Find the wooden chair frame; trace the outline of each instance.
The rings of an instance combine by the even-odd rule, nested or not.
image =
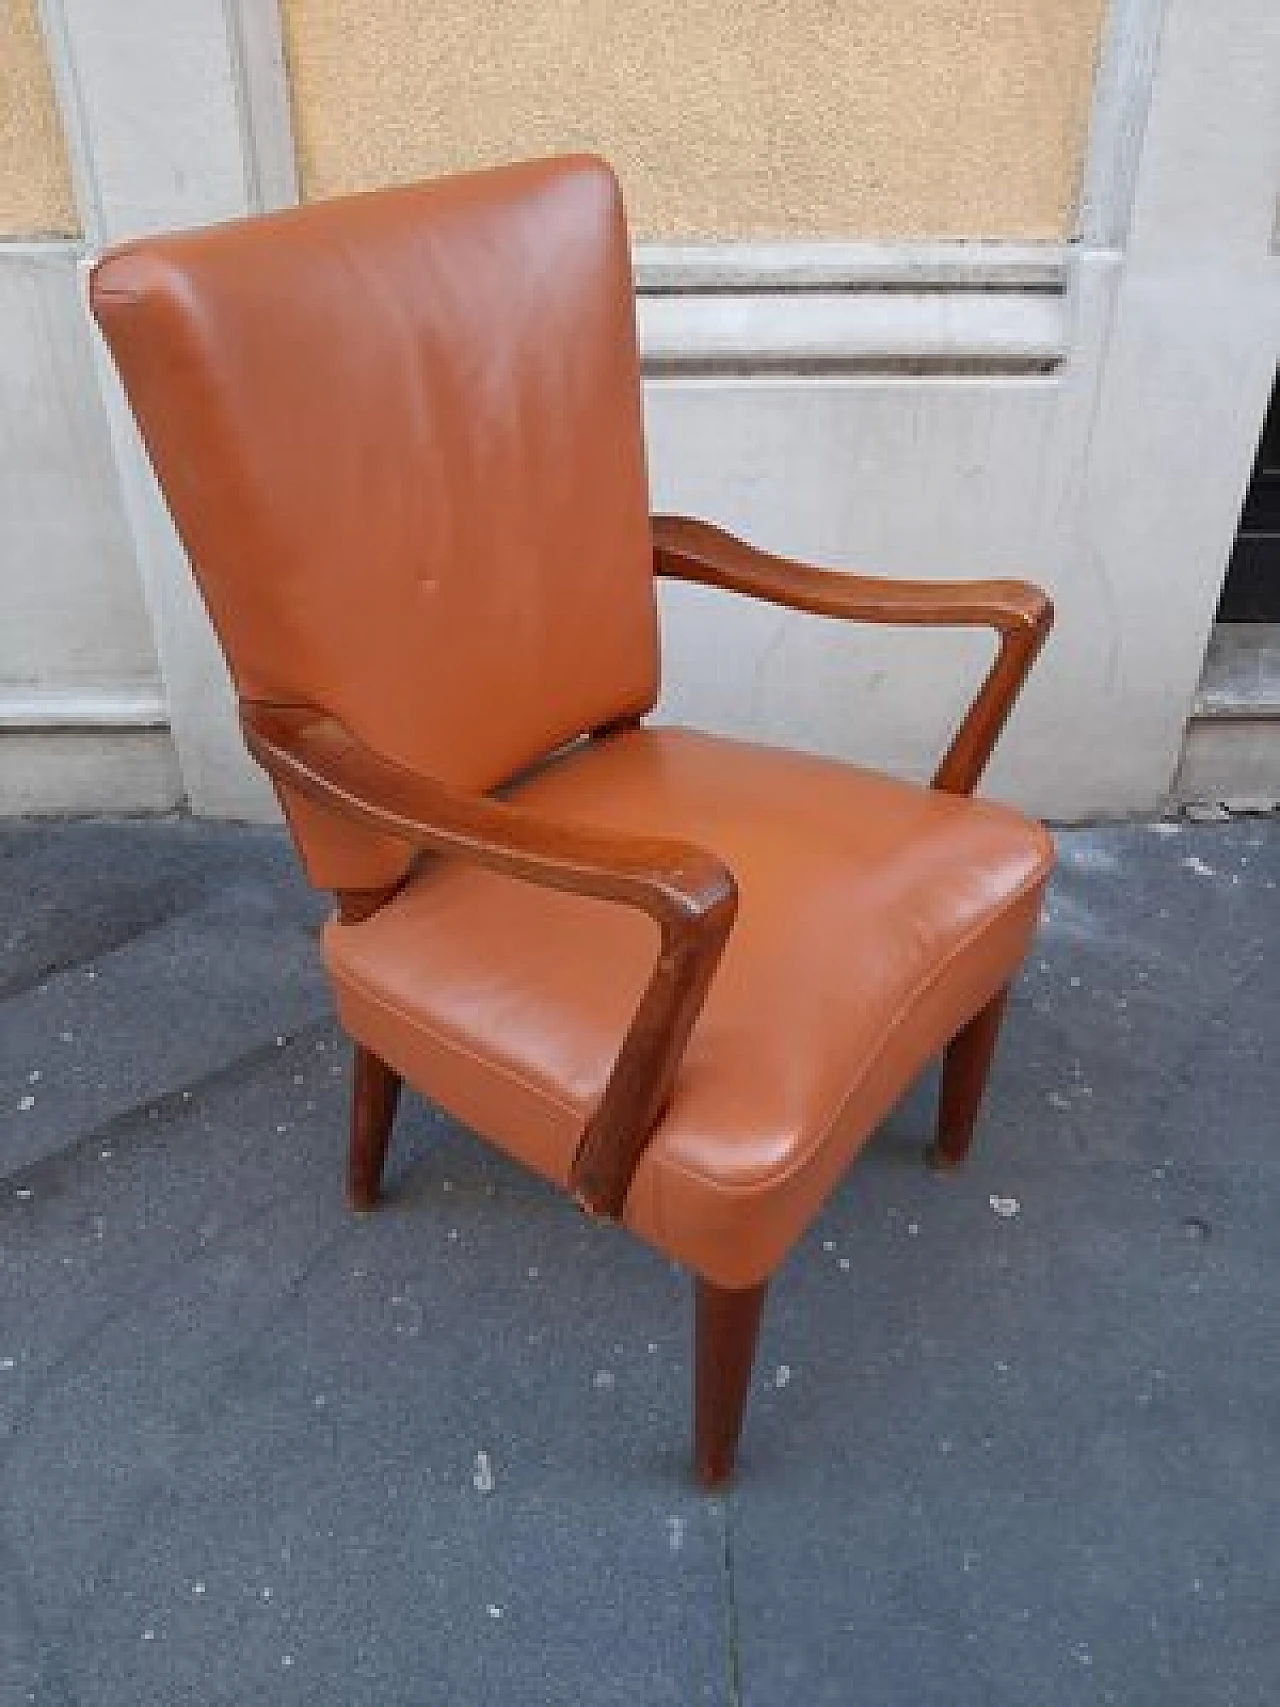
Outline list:
[[[240,714],[248,748],[274,781],[337,813],[423,849],[466,859],[520,880],[637,907],[657,921],[661,938],[655,966],[572,1164],[569,1187],[584,1211],[608,1218],[620,1217],[634,1172],[659,1119],[736,917],[737,893],[733,875],[714,854],[690,844],[606,832],[542,819],[510,803],[436,782],[379,757],[320,707],[244,702]],[[933,788],[964,795],[974,789],[1052,622],[1052,604],[1040,588],[1018,581],[933,582],[891,580],[820,569],[765,553],[704,522],[659,516],[652,521],[655,574],[719,588],[819,615],[884,624],[987,627],[999,634],[998,652],[933,777]],[[729,1292],[697,1277],[695,1461],[700,1479],[713,1485],[732,1467],[766,1287]],[[930,1156],[937,1166],[955,1166],[967,1152],[999,1028],[1003,991],[958,1034],[946,1051],[938,1135]],[[399,1088],[395,1071],[356,1045],[348,1197],[355,1208],[375,1205]],[[397,892],[392,887],[339,894],[340,915],[348,922],[368,916]]]

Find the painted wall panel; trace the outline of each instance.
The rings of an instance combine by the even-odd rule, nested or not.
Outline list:
[[[0,237],[73,234],[79,229],[62,133],[45,52],[36,17],[35,0],[0,0]]]
[[[163,690],[123,509],[78,281],[79,245],[72,241],[0,245],[0,709],[0,812],[165,810],[181,797],[182,783],[165,722]]]
[[[756,235],[1061,237],[1072,224],[1104,0],[737,0],[643,0],[619,7],[602,0],[521,0],[499,5],[449,0],[414,7],[401,0],[284,0],[283,15],[304,195],[319,196],[521,155],[587,148],[605,153],[620,170],[638,236]]]
[[[80,690],[97,685],[157,681],[156,660],[115,474],[108,431],[79,294],[76,245],[53,243],[0,251],[0,585],[0,692],[55,685]]]

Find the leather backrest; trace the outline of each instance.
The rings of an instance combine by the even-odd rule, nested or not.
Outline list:
[[[629,248],[617,183],[602,162],[586,158],[539,162],[334,201],[197,232],[142,240],[107,254],[91,274],[91,307],[105,334],[242,698],[323,706],[381,754],[456,785],[488,789],[591,726],[650,709],[657,692],[657,635]],[[351,835],[315,827],[306,811],[289,813],[313,878],[333,882]]]

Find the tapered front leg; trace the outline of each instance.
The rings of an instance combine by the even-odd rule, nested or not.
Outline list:
[[[767,1282],[745,1290],[726,1290],[700,1277],[696,1278],[694,1468],[699,1481],[710,1489],[727,1479],[733,1467],[755,1353]]]
[[[356,1043],[353,1057],[351,1127],[346,1197],[349,1208],[359,1211],[371,1211],[377,1204],[382,1174],[401,1085],[400,1077],[370,1049]]]
[[[968,1154],[998,1038],[1008,994],[1006,986],[950,1041],[944,1056],[937,1133],[927,1157],[931,1165],[941,1170],[959,1166]]]

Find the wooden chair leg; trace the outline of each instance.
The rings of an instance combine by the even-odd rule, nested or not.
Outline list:
[[[694,1465],[696,1477],[707,1488],[725,1481],[733,1469],[768,1282],[743,1290],[725,1290],[697,1276],[695,1318],[695,1422]]]
[[[961,1165],[969,1151],[1009,992],[1006,986],[952,1039],[944,1054],[937,1135],[927,1155],[931,1165],[941,1170]]]
[[[355,1044],[353,1059],[351,1125],[346,1198],[349,1207],[358,1211],[372,1210],[377,1204],[382,1174],[401,1085],[400,1077],[374,1053],[360,1044]]]

